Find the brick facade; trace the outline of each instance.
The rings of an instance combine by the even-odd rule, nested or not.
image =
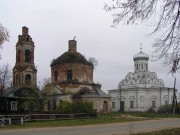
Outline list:
[[[18,41],[16,45],[16,61],[15,65],[13,69],[13,86],[27,86],[36,87],[36,83],[37,79],[36,75],[37,71],[34,64],[34,43],[31,37],[28,33],[28,28],[26,27],[22,27],[22,35],[19,35],[18,37]]]

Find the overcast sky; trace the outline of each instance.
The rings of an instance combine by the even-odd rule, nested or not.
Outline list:
[[[0,52],[2,57],[0,64],[5,64],[7,63],[13,68],[15,64],[15,52],[16,54],[15,46],[18,39],[18,35],[22,34],[22,27],[25,26],[29,28],[29,34],[35,43],[35,64],[37,67],[38,73],[37,71],[38,82],[46,78],[50,77],[50,64],[51,60],[58,57],[68,50],[68,40],[72,40],[76,35],[77,45],[77,49],[81,54],[85,55],[87,59],[90,57],[95,57],[99,63],[94,72],[94,83],[98,82],[102,84],[102,90],[106,92],[110,89],[114,89],[118,88],[118,83],[125,78],[126,74],[134,71],[133,55],[139,53],[140,49],[140,43],[142,43],[143,52],[151,55],[154,49],[152,46],[153,41],[153,37],[146,36],[154,29],[146,24],[133,25],[129,26],[121,24],[116,28],[109,27],[112,23],[112,13],[103,10],[104,3],[105,3],[111,0],[0,0],[0,23],[10,31],[10,41],[3,44],[3,48]],[[157,61],[155,62],[149,61],[149,70],[158,74],[158,78],[162,79],[167,87],[173,87],[174,79],[171,74],[167,74],[169,69],[162,66],[162,61]],[[180,90],[180,72],[177,75],[177,83],[176,87]]]

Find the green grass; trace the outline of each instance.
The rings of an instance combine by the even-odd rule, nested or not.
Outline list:
[[[119,113],[108,113],[106,114],[99,114],[97,118],[87,119],[78,119],[60,120],[38,121],[24,122],[24,124],[22,125],[12,125],[4,126],[0,127],[0,129],[18,128],[30,128],[37,127],[35,128],[44,127],[49,127],[66,126],[70,126],[87,125],[101,124],[116,123],[121,122],[136,121],[133,119],[120,118],[121,116],[121,114]]]
[[[114,123],[127,122],[132,121],[136,121],[139,119],[130,119],[122,118],[121,115],[130,115],[140,117],[144,117],[153,119],[154,118],[164,118],[171,117],[180,118],[180,116],[178,115],[165,115],[161,114],[143,113],[109,113],[105,114],[98,114],[98,116],[97,118],[87,119],[78,119],[64,120],[60,120],[38,121],[24,122],[24,124],[22,125],[14,125],[0,126],[0,130],[2,129],[6,129],[23,128],[33,128],[50,127],[54,127],[61,126],[59,127],[66,126],[70,126],[87,125],[103,124]]]
[[[146,133],[145,133],[131,134],[134,135],[180,135],[180,128],[176,128],[174,129],[170,129],[158,131]]]
[[[146,112],[139,113],[141,112],[128,112],[130,113],[125,113],[123,114],[130,115],[140,117],[153,118],[180,118],[180,115],[176,114],[177,115],[167,114],[162,114],[154,113],[156,114],[152,113]]]

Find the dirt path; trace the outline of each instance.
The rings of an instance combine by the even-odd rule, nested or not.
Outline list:
[[[180,127],[180,118],[168,118],[164,119],[150,120],[131,122],[122,123],[110,124],[95,125],[83,126],[63,127],[43,128],[37,128],[21,129],[1,130],[0,131],[0,135],[126,135],[131,133],[144,132],[155,131],[170,128],[175,128]]]

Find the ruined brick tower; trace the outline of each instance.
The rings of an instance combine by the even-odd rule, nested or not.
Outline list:
[[[28,28],[24,26],[23,28],[22,26],[22,35],[19,35],[18,37],[18,41],[16,45],[16,61],[15,65],[13,69],[13,86],[22,87],[20,86],[36,87],[37,77],[36,72],[37,74],[37,71],[35,67],[34,60],[34,43],[31,37],[28,33]]]

